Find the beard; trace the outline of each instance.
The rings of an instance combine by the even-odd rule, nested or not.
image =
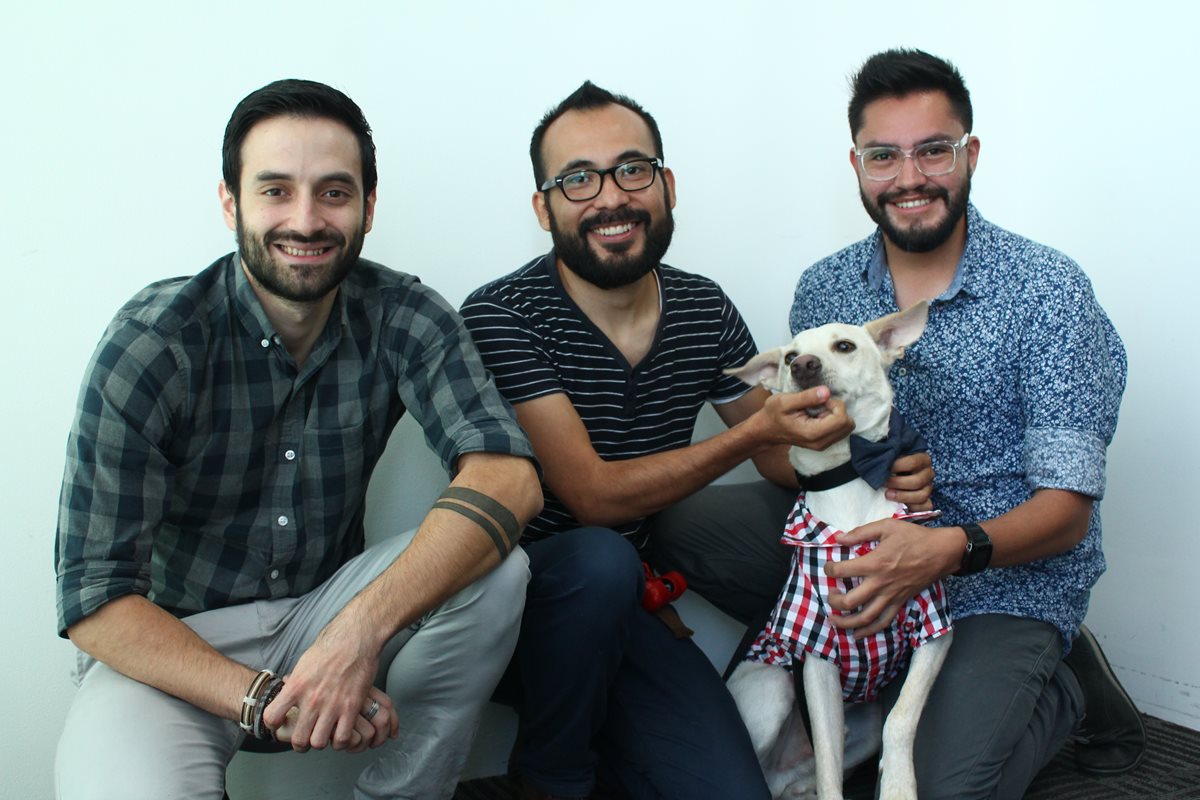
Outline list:
[[[261,237],[245,228],[239,208],[236,214],[236,234],[242,261],[255,280],[269,293],[285,300],[300,303],[309,303],[317,301],[339,286],[357,261],[363,245],[365,234],[365,220],[353,233],[349,240],[337,230],[329,229],[307,236],[288,230],[272,231]],[[330,263],[318,265],[289,266],[276,260],[273,245],[279,241],[298,246],[309,244],[333,242],[341,253]]]
[[[929,226],[902,229],[895,225],[887,215],[886,206],[893,199],[902,196],[911,196],[912,192],[899,190],[884,193],[871,200],[860,187],[860,197],[867,213],[880,228],[890,241],[903,250],[916,253],[930,252],[945,243],[953,233],[958,223],[965,215],[970,193],[970,176],[968,175],[963,186],[952,193],[943,187],[935,185],[926,186],[920,192],[920,196],[934,200],[941,199],[946,203],[947,212],[943,219]]]
[[[577,276],[601,289],[614,289],[634,283],[656,267],[669,247],[673,235],[674,225],[672,212],[668,202],[661,219],[655,223],[648,211],[625,207],[610,211],[601,212],[581,221],[576,231],[566,230],[560,226],[548,205],[552,239],[557,257]],[[627,251],[635,244],[630,242],[607,249],[608,258],[602,258],[588,243],[587,234],[590,229],[627,222],[640,223],[645,233],[641,256],[630,255]]]

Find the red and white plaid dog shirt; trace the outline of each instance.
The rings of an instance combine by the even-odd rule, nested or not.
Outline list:
[[[813,517],[805,503],[805,492],[801,492],[787,522],[781,542],[796,547],[792,558],[791,573],[768,623],[748,651],[745,659],[793,669],[793,657],[801,664],[808,653],[838,662],[844,699],[849,702],[874,701],[880,689],[896,677],[906,664],[912,649],[952,629],[947,598],[941,580],[927,588],[903,606],[891,627],[856,641],[848,631],[836,628],[828,620],[833,611],[828,604],[830,592],[848,592],[862,582],[860,578],[837,579],[826,576],[822,567],[826,561],[842,561],[866,554],[875,548],[876,541],[852,547],[831,541],[842,532]],[[901,505],[892,517],[899,519],[922,519],[931,516],[925,513],[910,513]]]

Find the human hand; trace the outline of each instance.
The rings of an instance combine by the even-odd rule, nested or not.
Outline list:
[[[861,583],[849,592],[830,594],[829,605],[837,612],[830,618],[833,626],[853,631],[855,639],[869,636],[890,626],[907,602],[936,580],[949,573],[947,558],[956,546],[952,540],[954,528],[930,528],[894,519],[886,519],[870,523],[838,535],[838,545],[854,546],[874,541],[879,542],[874,550],[856,558],[825,564],[825,573],[832,578],[861,578]]]
[[[390,698],[372,684],[377,668],[377,657],[366,649],[360,638],[343,635],[335,619],[321,634],[313,644],[300,658],[279,695],[264,711],[263,720],[281,741],[288,741],[297,752],[305,752],[311,748],[322,749],[331,744],[334,750],[359,751],[382,744],[389,738],[398,735],[399,723]],[[365,719],[374,701],[380,704],[371,720]]]
[[[932,510],[931,496],[933,487],[934,473],[930,456],[927,452],[917,452],[897,458],[893,463],[891,476],[885,485],[887,499],[904,504],[912,511],[923,511]]]
[[[833,399],[829,389],[823,385],[799,392],[775,393],[765,400],[762,411],[769,423],[776,443],[816,450],[821,450],[853,433],[854,422],[848,415],[844,404],[841,400]]]

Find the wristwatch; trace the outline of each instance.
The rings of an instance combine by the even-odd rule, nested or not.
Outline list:
[[[960,526],[965,532],[967,537],[966,548],[962,560],[960,569],[957,574],[962,575],[967,575],[980,572],[988,567],[993,551],[993,544],[987,533],[978,524],[968,523]]]

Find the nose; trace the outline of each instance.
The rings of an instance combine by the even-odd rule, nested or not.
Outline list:
[[[822,366],[822,362],[816,355],[798,355],[791,363],[790,371],[793,380],[800,388],[808,388],[818,384]]]
[[[301,195],[297,199],[293,207],[291,226],[296,232],[302,235],[311,235],[324,229],[325,225],[317,198],[307,195]]]
[[[601,190],[599,194],[594,198],[593,203],[599,207],[614,208],[624,205],[626,202],[626,192],[618,186],[616,180],[612,174],[603,175]]]
[[[902,188],[916,186],[921,184],[925,181],[925,177],[917,168],[915,157],[911,153],[902,157],[900,168],[900,172],[894,180],[895,185]]]

